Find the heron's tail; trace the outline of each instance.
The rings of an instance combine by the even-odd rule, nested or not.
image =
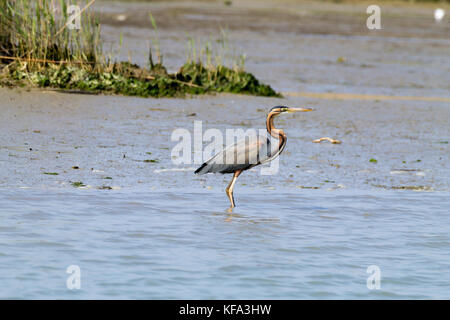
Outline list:
[[[204,163],[193,173],[198,174],[205,174],[207,170],[205,167],[207,166],[207,163],[206,162]]]

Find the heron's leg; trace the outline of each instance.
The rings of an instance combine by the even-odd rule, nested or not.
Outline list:
[[[235,183],[237,178],[242,172],[242,170],[239,170],[235,171],[232,179],[230,183],[226,189],[226,193],[229,199],[231,204],[230,208],[234,208],[235,206],[234,198],[233,195],[233,191]]]

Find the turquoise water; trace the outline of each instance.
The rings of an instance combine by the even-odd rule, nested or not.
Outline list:
[[[201,190],[186,193],[177,189],[150,192],[141,190],[118,191],[78,190],[73,191],[37,190],[0,190],[0,298],[42,298],[161,299],[231,299],[240,298],[303,299],[358,298],[362,299],[385,298],[450,299],[449,251],[450,237],[450,194],[445,192],[379,191],[372,192],[344,190],[325,191],[304,189],[298,192],[257,190],[241,187],[235,197],[238,205],[232,214],[227,213],[224,192]],[[70,264],[80,266],[81,289],[69,290],[65,284],[70,275],[65,271]],[[370,275],[366,271],[369,265],[379,266],[381,273],[381,289],[368,290],[366,282]]]

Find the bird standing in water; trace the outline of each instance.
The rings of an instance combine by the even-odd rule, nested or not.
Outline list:
[[[249,142],[245,139],[241,140],[234,144],[227,147],[223,150],[201,165],[195,172],[195,174],[216,173],[233,173],[233,177],[230,183],[226,189],[226,193],[231,203],[230,209],[235,207],[235,203],[233,195],[233,191],[236,180],[242,172],[256,166],[270,161],[277,157],[283,150],[286,144],[287,138],[283,130],[275,128],[273,122],[275,117],[282,113],[303,112],[311,111],[314,109],[306,108],[294,108],[283,106],[276,106],[271,109],[267,116],[266,121],[267,132],[272,137],[278,140],[278,145],[272,147],[270,137],[259,138]]]

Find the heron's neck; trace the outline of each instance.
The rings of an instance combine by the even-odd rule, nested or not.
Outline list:
[[[286,136],[283,130],[275,128],[274,125],[273,121],[276,114],[272,113],[269,113],[268,117],[267,115],[266,124],[268,133],[273,137],[279,139],[279,144],[280,148],[286,141]]]

